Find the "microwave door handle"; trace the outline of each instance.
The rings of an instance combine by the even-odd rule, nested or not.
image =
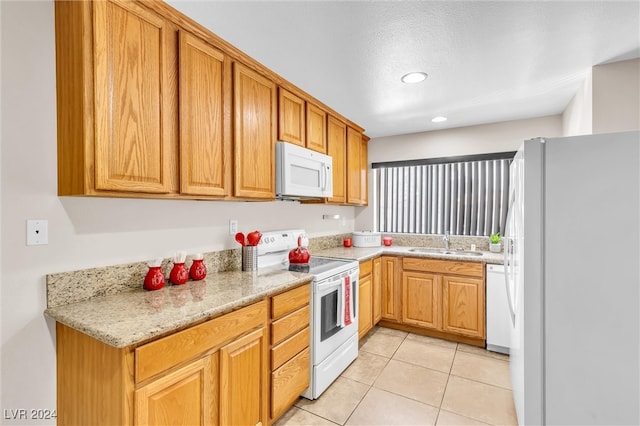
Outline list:
[[[327,186],[327,180],[326,163],[323,162],[321,167],[322,181],[322,190],[326,190]]]

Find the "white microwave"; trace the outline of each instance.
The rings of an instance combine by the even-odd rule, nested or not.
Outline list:
[[[333,197],[332,169],[332,158],[327,155],[302,147],[286,142],[276,142],[276,197],[280,199],[301,199]]]
[[[287,142],[276,142],[276,198],[283,199],[297,200],[309,198],[324,198],[333,196],[333,161],[330,156]]]

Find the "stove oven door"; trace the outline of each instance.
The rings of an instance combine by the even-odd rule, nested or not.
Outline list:
[[[346,272],[325,279],[319,282],[315,286],[313,309],[314,314],[312,355],[314,366],[320,363],[353,335],[358,333],[358,320],[357,316],[358,300],[358,274]]]

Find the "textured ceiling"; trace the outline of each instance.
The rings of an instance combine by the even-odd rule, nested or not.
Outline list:
[[[593,65],[640,56],[640,1],[280,1],[212,1],[168,0],[170,4],[305,91],[365,128],[370,138],[556,114],[562,112],[582,83]],[[399,77],[410,71],[423,71],[430,74],[426,81],[415,85],[402,84]],[[449,121],[436,124],[430,120],[437,115],[446,115]]]

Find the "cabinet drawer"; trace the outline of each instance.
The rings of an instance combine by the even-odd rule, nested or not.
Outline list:
[[[310,345],[310,338],[309,327],[307,326],[302,330],[279,344],[272,349],[271,358],[271,371],[275,370],[281,366],[295,355]]]
[[[267,319],[267,304],[265,300],[254,304],[152,342],[135,349],[135,379],[136,383],[144,380],[207,351],[234,339],[255,328],[266,325]]]
[[[271,410],[272,418],[277,418],[295,402],[299,396],[309,385],[310,352],[308,348],[273,372],[271,376]]]
[[[362,277],[371,274],[372,270],[372,260],[368,260],[360,263],[359,269],[359,273],[360,277]]]
[[[308,326],[309,322],[310,310],[308,305],[307,305],[278,320],[274,321],[271,325],[271,342],[274,346],[285,339],[303,328]]]
[[[310,286],[308,283],[297,288],[272,297],[272,318],[276,319],[305,305],[310,304]]]
[[[407,270],[424,271],[447,274],[463,275],[467,276],[482,277],[484,276],[484,264],[477,262],[466,262],[450,260],[440,260],[424,258],[420,258],[404,257],[402,263],[403,270]]]

